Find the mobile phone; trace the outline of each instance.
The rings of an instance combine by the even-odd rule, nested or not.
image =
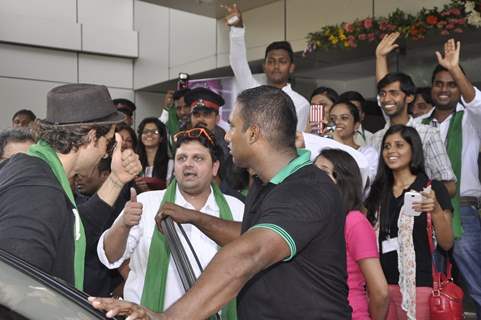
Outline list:
[[[309,121],[311,123],[317,124],[316,125],[317,129],[313,132],[319,135],[320,134],[324,131],[324,122],[323,124],[324,116],[324,105],[320,104],[314,104],[310,106]]]
[[[414,210],[412,206],[414,202],[421,202],[422,200],[422,196],[419,192],[413,191],[409,191],[404,194],[404,208],[403,213],[408,216],[418,216],[422,213]]]

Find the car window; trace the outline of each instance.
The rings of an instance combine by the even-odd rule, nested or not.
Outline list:
[[[97,316],[93,311],[88,310],[60,292],[44,284],[28,274],[15,268],[11,265],[0,260],[0,319],[15,320],[72,320],[103,319]]]

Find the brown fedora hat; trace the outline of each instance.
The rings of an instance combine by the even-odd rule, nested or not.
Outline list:
[[[124,114],[117,111],[113,104],[111,97],[106,86],[90,84],[68,84],[53,88],[47,93],[47,116],[45,122],[56,125],[98,124],[112,124],[122,122],[125,118]]]

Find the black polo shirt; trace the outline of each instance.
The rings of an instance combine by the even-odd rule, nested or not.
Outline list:
[[[413,236],[413,243],[415,252],[416,268],[416,287],[432,287],[432,256],[429,247],[427,235],[427,219],[426,214],[422,214],[414,217]],[[381,243],[389,237],[394,238],[398,236],[398,221],[401,208],[404,203],[404,193],[410,190],[422,191],[429,181],[428,177],[424,174],[419,174],[414,182],[407,188],[403,192],[399,197],[395,197],[391,192],[389,200],[389,210],[391,210],[393,215],[389,230],[380,230],[379,235],[379,248],[383,248]],[[398,256],[396,250],[384,254],[381,249],[380,260],[388,284],[397,285],[399,281]],[[452,210],[452,206],[450,201],[450,197],[443,183],[433,180],[431,183],[432,188],[436,195],[436,198],[443,210]]]
[[[351,319],[351,311],[347,299],[348,294],[345,251],[344,231],[345,215],[342,208],[342,201],[336,186],[327,175],[312,164],[300,166],[288,175],[264,185],[257,178],[248,194],[242,226],[242,234],[252,228],[267,228],[279,234],[288,244],[291,250],[291,256],[286,259],[256,274],[243,288],[237,298],[239,319]]]

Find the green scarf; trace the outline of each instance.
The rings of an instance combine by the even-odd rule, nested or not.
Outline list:
[[[177,109],[173,106],[171,106],[168,110],[168,121],[166,122],[166,126],[170,135],[172,136],[173,135],[179,130],[179,121],[177,117],[176,110]]]
[[[144,282],[144,286],[141,300],[141,304],[156,312],[160,312],[164,311],[164,304],[166,283],[168,268],[170,257],[170,250],[163,234],[162,235],[155,227],[153,234],[150,247],[147,268]],[[231,211],[225,198],[217,185],[213,182],[212,187],[215,200],[219,208],[220,214],[220,218],[226,220],[233,220]],[[237,319],[235,298],[222,309],[222,319],[235,320]],[[163,198],[161,202],[161,206],[166,202],[170,202],[175,203],[176,189],[177,182],[174,178],[166,190]]]
[[[40,139],[37,143],[31,146],[28,151],[29,155],[37,157],[45,161],[50,167],[71,203],[73,207],[73,212],[75,217],[74,236],[75,245],[74,258],[74,267],[75,287],[80,290],[83,290],[86,243],[86,238],[84,228],[78,212],[73,193],[63,167],[54,149],[46,142]]]
[[[447,134],[446,143],[447,153],[451,163],[453,171],[457,179],[456,190],[456,195],[451,200],[453,208],[453,228],[455,239],[459,239],[462,235],[463,231],[460,214],[460,192],[461,178],[462,156],[462,146],[463,142],[462,135],[462,121],[464,113],[463,111],[458,111],[453,114],[450,122]],[[429,124],[432,120],[432,116],[422,120],[422,124]]]

